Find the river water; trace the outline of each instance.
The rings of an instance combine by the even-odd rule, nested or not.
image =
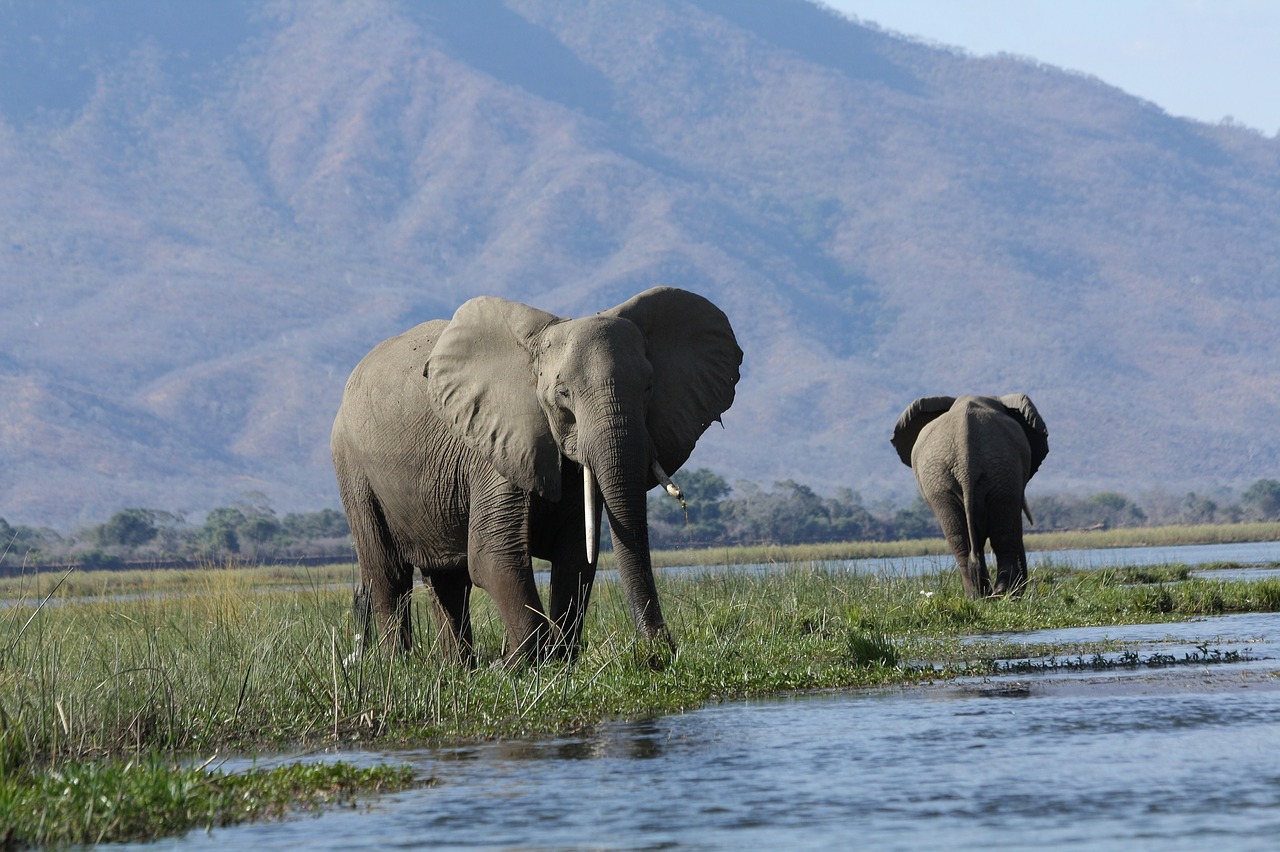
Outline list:
[[[358,762],[410,762],[436,786],[363,801],[357,808],[186,835],[137,848],[364,849],[382,847],[457,849],[845,849],[1276,849],[1280,843],[1280,614],[1245,614],[1173,624],[1000,635],[1020,643],[1083,641],[1105,637],[1133,642],[1141,656],[1238,651],[1238,662],[1005,676],[890,690],[823,693],[714,705],[681,715],[611,723],[572,737],[381,753],[363,752],[312,757]],[[1258,563],[1280,559],[1280,545],[1248,546],[1229,556],[1157,558],[1153,561]]]
[[[1084,569],[1165,564],[1206,565],[1218,563],[1234,563],[1244,566],[1280,563],[1280,541],[1195,545],[1085,549],[1027,552],[1029,567],[1059,566]],[[833,561],[830,565],[863,572],[915,575],[953,569],[954,559],[950,556],[935,555],[903,558],[874,558]],[[994,559],[988,554],[989,565],[994,569]],[[1225,578],[1227,574],[1214,574]]]

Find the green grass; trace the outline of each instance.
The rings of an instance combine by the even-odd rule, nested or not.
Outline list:
[[[1015,630],[1169,621],[1231,612],[1280,610],[1280,580],[1230,581],[1191,578],[1185,565],[1084,571],[1065,564],[1032,570],[1028,591],[1021,600],[967,600],[954,570],[925,576],[851,574],[818,560],[784,563],[768,573],[731,569],[659,575],[660,598],[680,651],[674,659],[657,657],[637,639],[618,584],[599,583],[589,611],[584,653],[574,665],[554,664],[510,670],[499,665],[503,629],[485,594],[472,597],[479,665],[471,670],[440,661],[422,588],[414,594],[416,647],[409,655],[366,654],[350,667],[342,665],[353,646],[349,565],[338,589],[302,568],[287,589],[248,570],[212,570],[169,593],[117,598],[111,574],[76,578],[97,595],[70,595],[51,578],[32,581],[20,603],[0,610],[0,815],[36,810],[51,834],[15,834],[26,842],[68,842],[164,835],[180,824],[215,824],[217,810],[199,802],[141,809],[158,816],[148,829],[121,815],[124,785],[136,783],[203,791],[241,782],[183,774],[177,763],[195,756],[334,745],[391,746],[563,732],[615,718],[674,712],[721,700],[791,691],[902,684],[991,671],[1002,651],[999,641],[965,642],[964,637]],[[61,803],[70,773],[92,779],[104,789],[83,821]],[[1091,655],[1112,647],[1044,648],[1046,655]]]
[[[358,797],[432,783],[429,779],[418,781],[409,767],[382,766],[362,769],[346,764],[293,764],[272,769],[232,774],[179,766],[153,757],[139,760],[66,763],[37,775],[0,777],[0,848],[16,848],[32,845],[58,845],[145,840],[198,827],[225,826],[302,809],[315,809],[351,801]]]

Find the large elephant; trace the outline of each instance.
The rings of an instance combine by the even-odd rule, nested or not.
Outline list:
[[[912,467],[921,494],[935,513],[962,575],[965,592],[971,597],[1020,593],[1028,578],[1020,513],[1034,523],[1026,503],[1025,486],[1048,453],[1047,427],[1029,397],[1021,393],[996,398],[971,396],[919,398],[900,415],[891,440],[904,464]],[[993,591],[984,553],[988,538],[997,559],[997,578]]]
[[[408,604],[416,565],[431,590],[440,634],[454,654],[470,661],[473,653],[469,600],[473,583],[489,592],[504,622],[509,656],[533,659],[575,655],[595,573],[602,499],[612,533],[615,561],[628,605],[641,636],[674,647],[663,619],[650,564],[645,493],[660,482],[676,492],[666,475],[685,463],[699,437],[733,402],[742,354],[726,315],[706,298],[680,289],[659,286],[591,318],[567,319],[496,297],[478,297],[463,304],[449,321],[429,321],[379,344],[359,363],[349,379],[330,440],[338,483],[360,565],[360,582],[382,642],[393,639],[405,650],[412,644]],[[551,561],[550,610],[545,613],[535,584],[531,556]]]

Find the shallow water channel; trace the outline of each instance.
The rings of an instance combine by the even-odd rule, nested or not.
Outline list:
[[[1280,563],[1280,541],[1218,544],[1085,549],[1027,552],[1029,567],[1058,566],[1083,569],[1095,569],[1164,564],[1183,564],[1191,567],[1219,563],[1233,563],[1250,568],[1247,577],[1271,576],[1275,574],[1263,575],[1251,566]],[[910,576],[952,569],[955,564],[950,554],[900,558],[873,558],[833,561],[829,565],[855,571]],[[1236,577],[1216,570],[1213,576],[1227,579]],[[994,562],[988,553],[989,564],[994,566]]]
[[[148,844],[144,848],[269,848],[356,849],[382,847],[554,849],[925,848],[1275,849],[1280,830],[1280,614],[1244,614],[1182,623],[1001,634],[1003,640],[1019,644],[1085,642],[1108,638],[1129,642],[1142,658],[1239,654],[1237,662],[1022,674],[901,689],[810,694],[715,705],[680,715],[609,724],[573,737],[391,752],[314,756],[358,762],[410,762],[436,786],[364,801],[358,808],[224,829]],[[1144,561],[1262,561],[1280,558],[1274,542],[1263,557],[1161,558]]]

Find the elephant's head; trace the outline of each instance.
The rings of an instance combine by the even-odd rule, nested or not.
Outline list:
[[[981,398],[985,402],[1001,410],[1020,425],[1031,449],[1031,462],[1027,480],[1036,472],[1048,453],[1048,438],[1047,427],[1029,397],[1021,393],[1014,393],[995,398]],[[912,451],[922,430],[930,423],[950,411],[957,398],[948,396],[918,398],[904,410],[897,423],[891,441],[905,465],[911,467]]]
[[[588,558],[594,561],[593,540],[598,541],[598,495],[602,496],[613,535],[618,567],[636,623],[647,636],[664,632],[649,556],[645,492],[686,461],[701,433],[732,404],[742,356],[726,315],[704,297],[679,289],[656,287],[591,318],[563,319],[525,305],[492,297],[475,298],[461,305],[429,356],[425,372],[436,412],[464,442],[514,485],[553,501],[562,499],[562,467],[569,462],[583,467]]]

